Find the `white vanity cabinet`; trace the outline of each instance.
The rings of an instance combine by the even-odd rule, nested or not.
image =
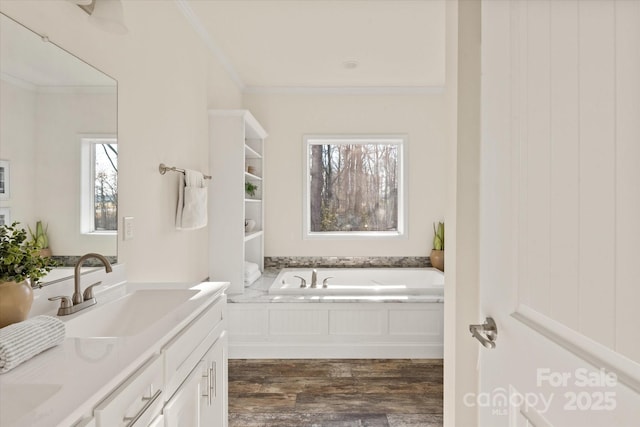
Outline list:
[[[162,351],[165,362],[166,391],[169,398],[163,410],[165,427],[227,426],[227,372],[226,296],[224,296],[193,321],[184,331],[169,342]]]
[[[226,427],[228,415],[227,404],[226,345],[227,345],[225,332],[210,348],[167,403],[163,410],[164,422],[163,427]]]
[[[146,362],[124,382],[106,397],[93,411],[93,418],[84,422],[97,427],[113,427],[117,426],[136,427],[196,427],[200,426],[213,427],[227,426],[227,343],[226,320],[226,297],[223,293],[185,327],[172,337]]]

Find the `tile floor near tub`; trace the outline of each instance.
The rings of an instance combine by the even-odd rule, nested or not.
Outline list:
[[[310,360],[229,360],[229,427],[283,427],[296,426],[349,427],[353,426],[428,427],[442,426],[443,384],[443,360],[416,360],[314,359]]]

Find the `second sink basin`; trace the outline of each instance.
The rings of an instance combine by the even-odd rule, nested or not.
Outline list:
[[[197,290],[170,289],[172,290],[137,290],[114,301],[106,303],[101,306],[99,301],[97,307],[66,322],[66,337],[119,337],[134,336],[142,332],[166,315],[178,306],[198,293]]]

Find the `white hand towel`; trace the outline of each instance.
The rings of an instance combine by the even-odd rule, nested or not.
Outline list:
[[[262,274],[259,270],[249,275],[245,275],[244,281],[245,285],[245,286],[249,286],[252,284],[261,277]]]
[[[260,270],[258,264],[246,261],[244,263],[244,272],[245,276],[248,276]]]
[[[65,337],[65,327],[63,322],[54,317],[41,315],[21,322],[10,325],[0,329],[0,373],[5,373],[42,352],[63,342]]]
[[[203,173],[191,170],[186,170],[184,176],[180,176],[176,222],[176,228],[180,230],[193,230],[205,227],[207,224],[207,188]]]

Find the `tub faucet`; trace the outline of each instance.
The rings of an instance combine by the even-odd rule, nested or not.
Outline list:
[[[316,288],[317,286],[317,270],[315,269],[312,270],[311,283],[310,287],[312,288]]]

